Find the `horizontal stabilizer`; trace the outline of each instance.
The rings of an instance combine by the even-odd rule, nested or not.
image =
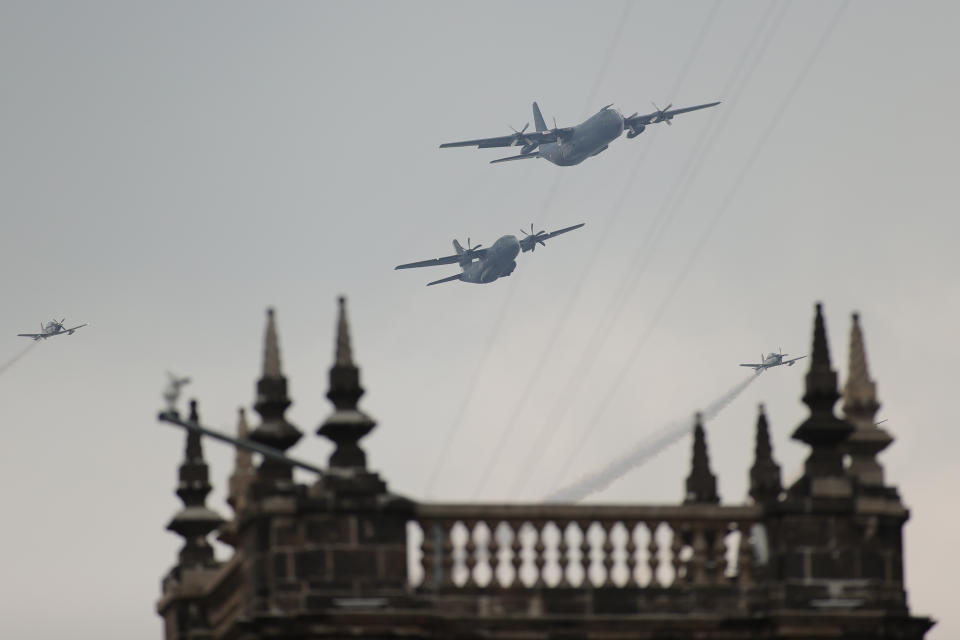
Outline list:
[[[436,284],[458,280],[462,280],[463,272],[455,275],[445,278],[434,281],[428,283],[427,286],[431,286]]]
[[[535,152],[533,153],[525,154],[497,159],[490,162],[491,164],[495,163],[532,158],[535,158],[539,157],[539,152]]]

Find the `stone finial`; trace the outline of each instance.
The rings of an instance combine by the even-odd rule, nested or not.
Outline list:
[[[847,381],[844,387],[843,398],[843,412],[857,428],[873,427],[875,415],[880,407],[876,394],[876,385],[869,377],[865,348],[858,313],[853,313],[852,318],[852,325],[850,337],[850,346]]]
[[[818,302],[815,306],[816,313],[814,324],[814,330],[810,368],[806,376],[806,395],[819,400],[831,398],[835,401],[839,396],[837,389],[837,374],[832,368],[822,308],[822,304]],[[809,404],[805,396],[804,402]]]
[[[327,395],[328,399],[339,409],[356,409],[358,403],[364,392],[359,381],[359,370],[353,361],[351,341],[346,311],[346,297],[340,296],[338,302],[337,336],[336,334],[334,364],[329,373],[330,386]]]
[[[187,435],[184,461],[179,468],[179,480],[176,493],[183,503],[183,508],[174,515],[167,528],[184,538],[185,542],[179,554],[179,562],[175,570],[187,568],[209,567],[215,564],[212,548],[206,539],[207,535],[221,525],[224,521],[217,513],[206,507],[205,499],[212,488],[209,481],[208,467],[203,456],[200,433],[189,429]],[[199,419],[196,400],[191,400],[189,422],[193,424],[199,424]]]
[[[359,440],[368,434],[376,425],[374,421],[358,409],[357,405],[364,392],[359,381],[359,370],[353,361],[346,312],[346,299],[341,296],[338,300],[339,308],[338,312],[337,333],[334,364],[329,371],[329,389],[327,396],[334,405],[335,411],[320,427],[316,433],[331,440],[336,448],[330,457],[329,464],[332,468],[354,469],[362,471],[366,469],[366,459],[364,451],[359,446]]]
[[[282,378],[280,359],[279,344],[276,330],[274,308],[267,308],[267,324],[265,334],[264,346],[263,375],[264,378]]]
[[[884,484],[883,469],[875,457],[894,440],[886,431],[876,426],[875,417],[880,406],[876,394],[876,385],[869,377],[865,347],[858,314],[854,313],[852,317],[852,325],[850,337],[849,372],[843,395],[843,406],[844,416],[857,428],[844,445],[850,456],[849,472],[857,481],[860,486],[872,490],[879,490]]]
[[[837,390],[837,374],[831,367],[830,356],[821,304],[817,302],[810,368],[806,376],[806,389],[802,400],[810,408],[810,417],[795,430],[792,437],[811,446],[811,453],[806,461],[804,474],[790,491],[808,496],[813,487],[812,480],[816,478],[840,478],[844,477],[842,444],[855,429],[849,423],[836,417],[833,412],[833,407],[840,396]],[[848,489],[837,486],[825,491],[834,497],[847,493]]]
[[[749,495],[757,503],[768,503],[777,501],[782,490],[780,475],[780,468],[773,457],[767,418],[765,414],[764,405],[760,403],[756,429],[755,450],[754,463],[750,470],[750,482]]]
[[[720,500],[716,488],[716,477],[710,472],[705,434],[702,424],[702,414],[696,413],[693,435],[692,462],[691,472],[686,481],[686,492],[684,504],[699,503],[718,504]]]
[[[235,466],[229,480],[229,494],[227,501],[235,513],[239,514],[244,508],[247,500],[246,493],[255,476],[252,452],[236,446],[235,451]],[[241,407],[238,411],[237,438],[243,440],[248,438],[249,432],[245,410]]]
[[[347,367],[353,367],[353,362],[349,330],[346,311],[346,299],[343,295],[338,298],[339,309],[335,356],[335,361],[336,365]]]
[[[302,434],[297,428],[286,420],[284,415],[286,410],[291,404],[287,394],[287,381],[281,372],[279,347],[274,312],[268,308],[264,347],[263,375],[256,385],[256,399],[254,408],[261,417],[261,424],[250,433],[249,439],[283,452],[290,448],[301,438]],[[292,481],[292,471],[289,466],[265,457],[258,470],[258,478],[274,484],[278,482],[289,485]]]

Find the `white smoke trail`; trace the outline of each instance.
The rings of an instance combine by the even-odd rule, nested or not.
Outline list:
[[[691,432],[692,426],[688,419],[674,422],[638,443],[633,448],[617,458],[600,471],[584,476],[573,484],[546,497],[544,502],[577,502],[591,494],[603,489],[628,472],[654,457],[669,446]],[[707,421],[715,417],[750,385],[758,377],[759,371],[738,384],[705,408],[702,412],[702,420]]]
[[[38,341],[30,341],[32,342],[17,354],[2,364],[0,364],[0,376],[4,373],[23,357],[34,347],[38,344]]]

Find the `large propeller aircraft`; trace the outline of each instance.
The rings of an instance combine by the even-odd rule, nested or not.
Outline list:
[[[580,124],[570,127],[557,127],[555,118],[553,129],[548,129],[536,102],[532,104],[535,130],[528,133],[529,122],[520,131],[514,129],[511,135],[440,144],[440,148],[473,146],[484,148],[521,146],[519,155],[496,159],[490,162],[494,163],[540,157],[560,166],[572,166],[600,153],[626,130],[628,138],[633,138],[643,132],[648,125],[661,122],[670,125],[675,115],[719,105],[720,101],[689,107],[673,109],[671,103],[662,109],[653,104],[655,111],[640,116],[637,112],[627,118],[609,104]]]
[[[31,338],[35,341],[48,338],[53,336],[65,334],[72,335],[78,329],[88,325],[86,323],[69,328],[64,328],[65,317],[58,322],[55,318],[45,324],[41,322],[41,333],[32,334],[26,333],[17,335],[21,337],[27,337]]]
[[[751,367],[757,374],[769,368],[783,365],[792,366],[798,361],[806,357],[805,355],[787,360],[783,358],[789,354],[778,352],[769,353],[765,358],[761,353],[761,363],[747,363],[738,365],[744,367]]]
[[[457,254],[434,259],[398,265],[395,269],[404,269],[451,264],[458,263],[463,272],[451,276],[430,282],[426,286],[457,280],[472,283],[488,283],[510,275],[516,267],[515,259],[520,252],[533,252],[538,244],[545,247],[545,240],[582,227],[585,222],[551,232],[539,231],[535,232],[532,222],[529,233],[521,229],[524,236],[518,239],[515,235],[503,235],[489,248],[481,248],[482,245],[471,246],[469,237],[466,250],[455,238],[452,243]]]

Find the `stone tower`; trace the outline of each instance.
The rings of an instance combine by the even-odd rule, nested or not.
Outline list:
[[[794,432],[793,437],[811,447],[802,476],[791,486],[783,502],[767,504],[765,522],[770,538],[771,554],[771,601],[778,606],[823,611],[849,609],[885,611],[887,616],[907,614],[906,598],[902,582],[902,544],[900,532],[908,514],[899,502],[865,503],[858,499],[863,485],[843,466],[843,457],[856,430],[851,423],[834,415],[833,406],[839,398],[836,373],[832,370],[822,307],[816,306],[812,355],[803,400],[810,409],[810,415]],[[863,375],[858,374],[851,388],[860,391]],[[854,369],[860,371],[860,354],[852,353]],[[860,334],[856,324],[853,332]]]

